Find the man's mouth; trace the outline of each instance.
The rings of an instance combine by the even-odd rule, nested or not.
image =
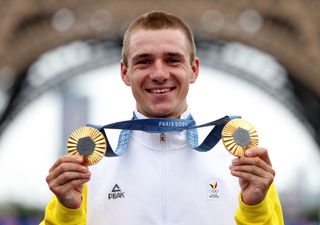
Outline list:
[[[163,94],[171,91],[175,88],[159,88],[155,89],[148,89],[146,90],[150,93],[157,94]]]

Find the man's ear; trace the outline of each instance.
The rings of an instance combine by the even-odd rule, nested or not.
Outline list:
[[[194,83],[196,80],[199,74],[199,68],[200,62],[199,58],[196,57],[193,62],[191,66],[192,74],[190,78],[190,83]]]
[[[128,69],[127,68],[127,67],[123,61],[122,59],[120,65],[121,69],[120,67],[121,73],[121,77],[123,81],[127,86],[131,86],[130,80],[127,74]]]

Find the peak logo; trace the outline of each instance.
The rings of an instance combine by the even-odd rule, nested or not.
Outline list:
[[[108,195],[108,199],[112,199],[125,198],[125,192],[122,191],[118,184],[115,184],[112,190]]]

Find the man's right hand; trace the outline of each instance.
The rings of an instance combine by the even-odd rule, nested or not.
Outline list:
[[[82,197],[82,193],[83,185],[90,180],[90,172],[88,168],[83,165],[83,157],[79,156],[63,156],[58,159],[50,169],[46,180],[48,184],[51,191],[55,194],[59,201],[62,205],[68,208],[75,209],[81,207]]]

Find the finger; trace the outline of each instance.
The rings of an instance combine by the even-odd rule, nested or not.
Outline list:
[[[61,156],[53,165],[49,170],[49,172],[50,172],[60,165],[60,164],[69,162],[70,163],[75,163],[79,164],[83,163],[84,160],[83,157],[79,156],[75,156],[63,155],[65,156]]]
[[[258,148],[256,149],[250,149],[245,151],[245,156],[250,157],[258,157],[260,158],[268,164],[272,166],[271,161],[268,154],[268,150],[265,148]]]
[[[253,166],[259,168],[260,168],[265,171],[272,174],[273,175],[275,175],[275,172],[271,166],[272,165],[267,164],[265,161],[258,157],[253,157],[255,158],[249,157],[242,157],[240,158],[236,158],[233,160],[232,161],[232,166],[236,166],[247,165]]]
[[[247,182],[252,183],[259,184],[259,186],[264,185],[262,186],[267,187],[273,182],[274,178],[275,177],[270,174],[269,174],[263,177],[255,174],[250,173],[245,171],[231,170],[231,174],[234,176],[244,180]]]
[[[54,178],[51,182],[52,185],[59,186],[63,185],[71,181],[79,179],[89,179],[90,177],[90,172],[86,173],[72,172],[65,172],[55,179]]]
[[[230,166],[231,173],[232,172],[240,172],[250,174],[257,177],[261,178],[272,179],[274,178],[274,174],[271,172],[264,170],[259,167],[250,165],[241,165],[239,166]]]
[[[89,173],[89,169],[86,167],[80,164],[72,163],[63,163],[59,165],[54,169],[50,171],[48,176],[47,177],[47,181],[53,180],[61,176],[62,174],[70,172],[82,173],[83,174]]]
[[[80,184],[82,184],[90,180],[90,173],[83,173],[71,172],[67,172],[54,179],[47,178],[47,182],[50,189],[56,194],[57,190],[61,189],[59,188],[64,188],[62,189],[65,193],[71,190],[69,188],[75,187],[72,184],[80,182]]]
[[[58,196],[62,196],[66,194],[67,193],[69,193],[74,190],[78,192],[79,193],[81,193],[84,182],[85,183],[89,181],[89,179],[76,179],[62,185],[58,186],[54,186],[50,187],[51,191],[54,193]]]

